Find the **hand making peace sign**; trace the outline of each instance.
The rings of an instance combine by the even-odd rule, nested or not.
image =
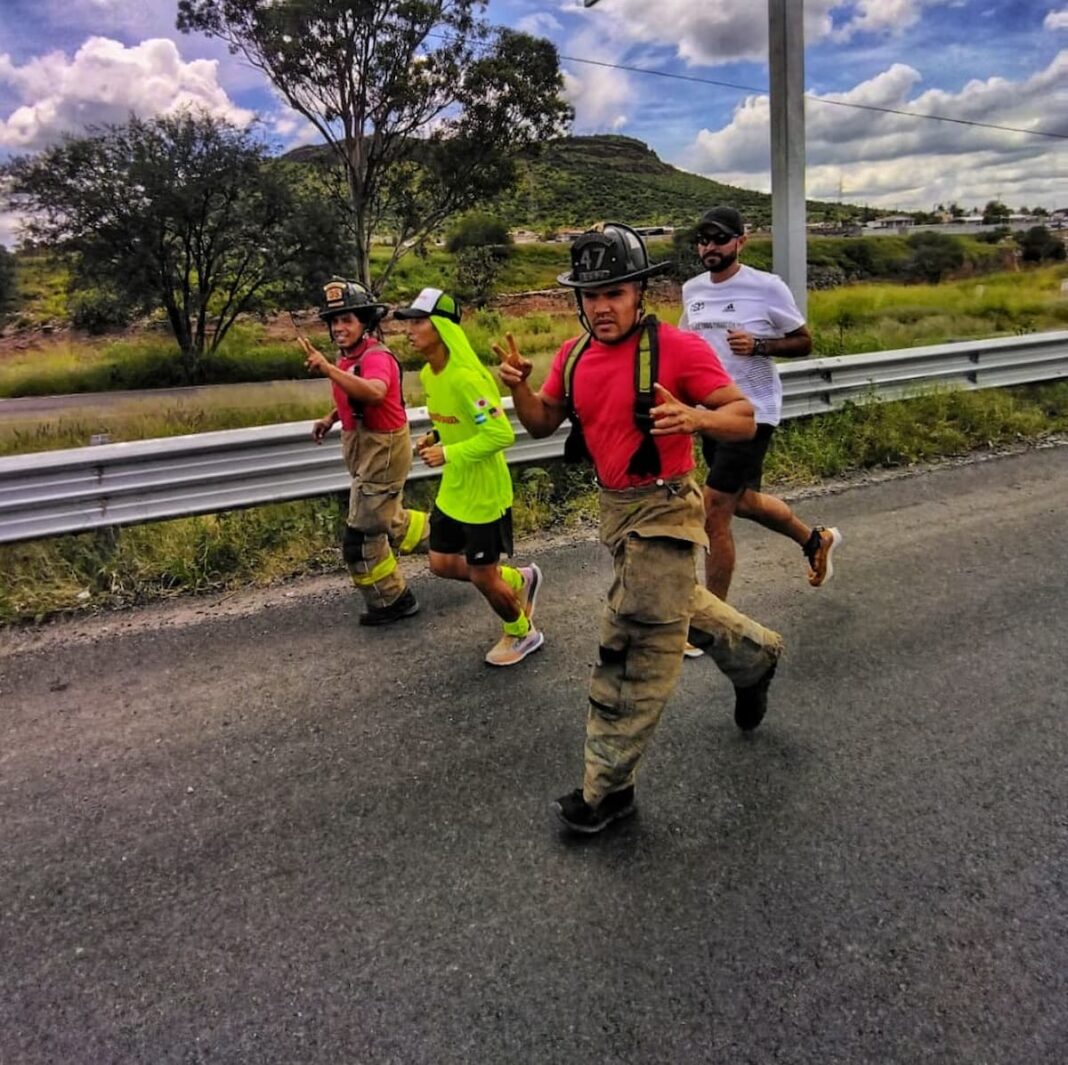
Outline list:
[[[514,337],[511,333],[506,333],[506,340],[509,349],[506,350],[496,343],[492,345],[492,351],[500,358],[499,376],[503,384],[512,391],[526,381],[533,369],[533,363],[520,355]]]

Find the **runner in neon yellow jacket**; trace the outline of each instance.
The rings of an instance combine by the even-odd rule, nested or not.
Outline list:
[[[544,636],[531,622],[543,575],[536,565],[519,568],[499,565],[500,555],[513,555],[512,518],[512,480],[503,452],[514,442],[515,434],[504,410],[496,381],[478,358],[460,324],[460,309],[456,299],[436,289],[424,289],[410,307],[394,311],[395,318],[406,321],[411,342],[427,361],[420,373],[433,430],[416,443],[421,459],[432,467],[441,468],[441,481],[430,523],[430,566],[436,575],[473,583],[503,622],[504,634],[484,658],[489,665],[515,665],[543,645]]]

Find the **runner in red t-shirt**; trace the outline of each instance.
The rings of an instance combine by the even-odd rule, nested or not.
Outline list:
[[[601,539],[612,553],[615,573],[601,626],[599,655],[590,684],[583,786],[554,803],[556,814],[573,830],[592,834],[634,811],[634,774],[679,676],[686,638],[708,653],[735,685],[735,721],[744,731],[757,727],[766,712],[767,692],[783,645],[780,637],[716,598],[697,580],[697,550],[707,547],[702,496],[692,477],[692,435],[698,432],[723,441],[749,440],[756,430],[752,407],[728,376],[704,341],[646,318],[643,304],[646,279],[663,267],[650,265],[641,237],[627,225],[607,223],[578,237],[571,249],[571,270],[557,280],[576,290],[580,320],[590,337],[572,372],[571,413],[565,393],[565,367],[575,339],[562,346],[540,392],[528,386],[533,363],[522,357],[509,334],[506,349],[496,345],[502,382],[512,391],[517,416],[534,438],[551,435],[569,415],[580,429],[600,482]],[[651,419],[639,418],[636,357],[641,346],[651,347],[655,329],[659,362]]]
[[[353,583],[363,595],[367,609],[359,618],[362,625],[382,625],[417,613],[418,603],[398,569],[395,551],[402,554],[427,550],[429,529],[426,513],[403,508],[403,487],[411,467],[412,447],[403,401],[401,369],[395,357],[374,333],[389,309],[387,304],[374,302],[360,283],[335,277],[324,286],[324,305],[320,314],[340,350],[336,366],[304,338],[299,338],[308,369],[330,378],[335,408],[313,424],[313,438],[319,443],[337,421],[341,422],[342,451],[353,481],[342,548]]]
[[[574,382],[573,404],[584,431],[586,444],[594,460],[599,483],[607,489],[620,490],[648,483],[650,477],[628,473],[629,461],[642,439],[633,417],[620,417],[620,411],[631,411],[636,400],[632,368],[639,341],[637,332],[612,343],[601,342],[595,333],[586,350],[582,353]],[[665,390],[689,406],[698,406],[721,389],[734,389],[733,383],[708,345],[698,337],[660,323],[659,382]],[[656,436],[663,478],[683,477],[694,468],[692,437],[683,432]],[[566,342],[556,354],[540,395],[563,408],[565,404],[564,363],[576,340]],[[732,393],[723,392],[718,396],[720,407]]]

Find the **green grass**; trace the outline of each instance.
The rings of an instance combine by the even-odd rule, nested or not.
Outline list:
[[[838,355],[971,338],[1065,328],[1068,324],[1068,302],[1059,291],[1068,268],[1060,266],[945,283],[936,286],[864,283],[809,293],[809,321],[815,337],[815,355]],[[164,333],[148,332],[133,338],[101,343],[63,341],[48,350],[9,355],[0,364],[0,397],[7,397],[170,387],[183,384],[176,345]],[[233,327],[217,354],[203,361],[204,384],[305,379],[303,361],[293,342],[268,338],[264,325],[251,321]],[[524,318],[506,318],[491,309],[467,314],[465,323],[476,349],[489,360],[490,344],[512,330],[525,354],[537,358],[555,349],[577,329],[573,314],[531,314]],[[401,334],[390,338],[407,369],[417,369],[420,361]],[[673,304],[654,307],[664,320],[677,321],[679,306]],[[310,337],[325,352],[330,346],[326,333],[316,328]],[[432,257],[424,281],[441,280]],[[525,279],[536,287],[542,278]]]
[[[140,603],[163,596],[266,583],[282,578],[342,568],[338,543],[345,507],[337,498],[324,498],[0,547],[0,623],[35,621],[66,612]],[[977,392],[943,392],[894,403],[875,403],[785,423],[776,437],[766,468],[768,488],[810,483],[853,470],[897,466],[1068,431],[1068,381],[1059,384]],[[555,463],[513,470],[516,498],[514,510],[517,532],[527,536],[592,520],[597,507],[590,469]],[[431,481],[409,485],[409,505],[427,507],[435,489]]]
[[[1068,329],[1068,303],[1059,288],[1068,271],[1061,265],[1019,273],[991,275],[977,280],[946,282],[937,286],[874,284],[856,285],[809,294],[809,323],[814,335],[814,355],[839,355],[952,342],[959,340]]]
[[[904,466],[945,456],[961,455],[976,449],[1033,440],[1068,430],[1068,381],[1048,385],[969,392],[944,390],[897,402],[878,402],[782,423],[765,469],[771,482],[780,485],[806,484],[853,470]]]
[[[109,411],[37,420],[25,423],[0,423],[0,456],[21,454],[86,446],[93,436],[106,435],[111,442],[159,438],[304,420],[310,422],[325,413],[329,405],[326,392],[322,402],[288,402],[275,406],[234,407],[220,401],[173,402],[160,410],[157,404],[139,401],[121,405]]]
[[[992,336],[1068,328],[1068,301],[1059,290],[1068,268],[1061,266],[932,286],[864,284],[810,293],[809,316],[817,356],[843,355]],[[99,415],[77,414],[28,426],[0,422],[0,455],[84,445],[93,433],[107,432],[115,442],[316,417],[322,411],[307,402],[235,409],[223,401],[172,404],[159,412],[152,401]],[[176,355],[159,336],[87,348],[65,345],[46,356],[10,358],[0,365],[0,395],[28,395],[84,390],[71,384],[121,382],[121,388],[137,388],[167,380]],[[476,350],[492,363],[491,345],[511,331],[521,351],[535,362],[534,385],[543,381],[555,350],[579,328],[573,314],[535,313],[512,319],[490,309],[467,314],[464,325]],[[294,344],[265,340],[263,326],[250,323],[237,327],[208,368],[211,380],[249,382],[307,378]],[[410,405],[422,402],[417,370],[421,360],[400,333],[389,341],[406,367],[405,392]],[[680,307],[673,303],[651,307],[665,321],[677,322]],[[312,339],[325,351],[330,346],[325,333],[316,332]],[[330,402],[324,385],[323,404]]]
[[[147,332],[132,338],[99,343],[88,343],[64,340],[44,351],[33,351],[11,355],[0,363],[0,394],[1,398],[178,387],[188,384],[183,375],[177,345],[165,333]],[[237,324],[227,335],[216,354],[203,359],[201,384],[243,383],[307,378],[303,360],[294,343],[265,340],[264,327],[256,322]],[[325,334],[312,339],[326,351],[330,345]]]
[[[67,295],[71,276],[69,267],[62,257],[43,252],[21,252],[16,255],[17,305],[15,312],[11,316],[10,323],[17,328],[37,327],[44,323],[63,324],[68,318]]]

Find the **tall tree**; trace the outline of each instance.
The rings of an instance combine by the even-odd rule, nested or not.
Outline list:
[[[986,225],[1006,222],[1010,219],[1011,212],[1008,206],[1001,202],[996,200],[992,200],[987,202],[982,212],[982,223]]]
[[[506,29],[493,29],[480,18],[486,0],[203,0],[179,0],[177,26],[184,32],[199,31],[221,39],[269,77],[288,104],[317,128],[343,173],[361,280],[380,291],[406,248],[426,238],[451,215],[484,201],[515,182],[515,154],[565,131],[573,112],[560,96],[563,84],[556,49],[550,42]],[[392,233],[393,255],[380,273],[372,277],[370,258],[371,237],[384,231]]]
[[[321,196],[299,188],[250,135],[208,115],[187,113],[105,127],[78,138],[72,137],[35,157],[18,157],[5,166],[11,204],[28,217],[28,235],[76,254],[77,276],[87,283],[108,285],[137,310],[164,308],[179,346],[187,377],[195,380],[203,354],[214,352],[239,314],[255,309],[270,290],[306,290],[330,270],[326,258],[339,255],[337,229]]]

